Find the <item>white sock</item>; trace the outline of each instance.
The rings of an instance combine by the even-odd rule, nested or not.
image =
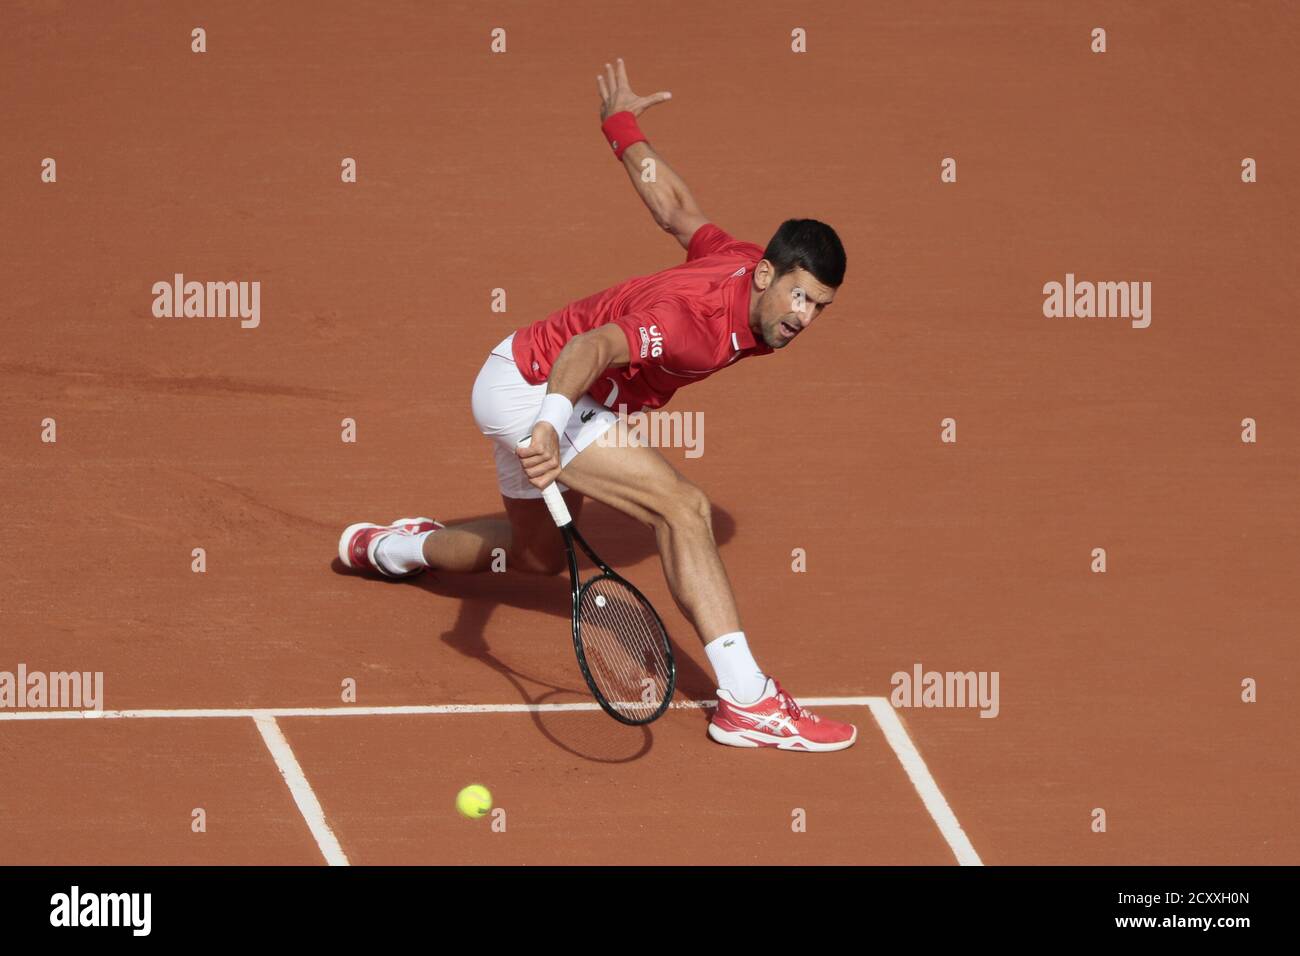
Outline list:
[[[719,689],[727,691],[737,702],[744,704],[756,702],[766,689],[767,677],[758,666],[751,653],[744,633],[738,631],[720,636],[705,646],[705,652],[714,670]]]
[[[376,548],[375,557],[385,570],[394,574],[404,574],[428,566],[423,554],[424,541],[434,530],[413,535],[401,533],[391,533],[383,537]]]

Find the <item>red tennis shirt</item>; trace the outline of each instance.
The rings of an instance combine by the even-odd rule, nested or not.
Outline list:
[[[751,272],[764,253],[759,246],[737,240],[709,222],[692,234],[684,264],[647,276],[633,278],[569,305],[514,333],[513,356],[520,373],[532,385],[546,382],[559,352],[573,336],[613,322],[621,328],[628,339],[630,366],[604,371],[587,393],[610,409],[625,404],[629,412],[665,406],[679,387],[705,378],[740,359],[774,351],[760,340],[756,340],[749,326]]]

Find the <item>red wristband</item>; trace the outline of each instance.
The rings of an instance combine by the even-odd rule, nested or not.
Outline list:
[[[615,157],[621,161],[624,151],[632,145],[638,142],[647,141],[647,137],[642,133],[633,114],[629,111],[623,111],[610,115],[602,124],[601,129],[614,152]]]

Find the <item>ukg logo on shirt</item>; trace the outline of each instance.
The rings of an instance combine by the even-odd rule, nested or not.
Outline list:
[[[641,339],[640,357],[644,359],[648,356],[658,358],[663,354],[663,336],[656,324],[648,327],[640,327],[639,331]]]

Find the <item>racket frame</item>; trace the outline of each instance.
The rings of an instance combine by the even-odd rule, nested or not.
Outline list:
[[[668,708],[675,690],[676,672],[675,661],[667,630],[654,606],[637,588],[611,568],[595,552],[577,529],[559,488],[554,482],[542,490],[542,497],[565,542],[570,575],[572,604],[571,627],[575,652],[582,675],[597,702],[606,713],[621,723],[632,726],[646,725],[659,718]],[[582,643],[580,609],[582,592],[594,582],[605,578],[610,579],[629,590],[652,614],[664,638],[663,644],[667,674],[665,693],[657,709],[647,718],[633,719],[615,709],[598,687],[588,665]],[[581,581],[575,541],[601,573],[585,582]],[[526,438],[517,444],[525,448],[532,439]]]
[[[675,688],[676,673],[675,662],[667,630],[652,603],[632,584],[608,566],[593,550],[571,521],[558,527],[565,540],[570,573],[572,606],[572,634],[575,652],[583,677],[597,702],[607,714],[622,723],[633,726],[649,724],[660,717],[669,707]],[[661,701],[653,713],[643,719],[633,719],[614,708],[597,686],[587,662],[582,640],[580,611],[583,592],[596,582],[605,579],[612,580],[629,591],[651,613],[662,635],[666,672],[666,684]],[[581,582],[575,540],[601,573]],[[558,491],[553,484],[548,490],[555,490],[557,497]]]

